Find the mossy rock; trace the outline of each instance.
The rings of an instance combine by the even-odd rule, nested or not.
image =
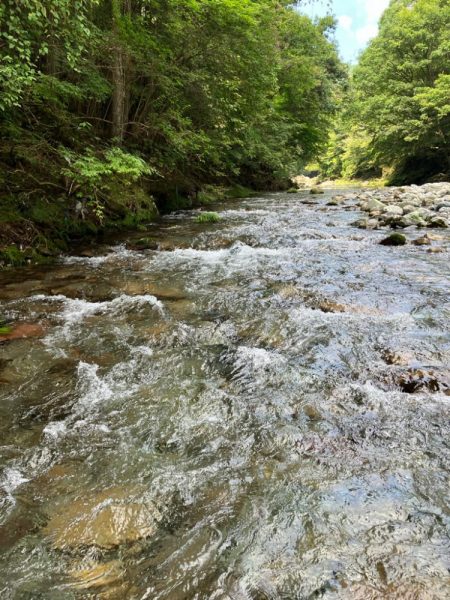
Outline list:
[[[407,240],[406,236],[400,233],[393,233],[388,236],[388,237],[383,239],[380,243],[381,245],[390,246],[402,246],[406,244]]]
[[[139,250],[144,250],[148,249],[153,250],[157,250],[158,248],[158,243],[154,238],[148,237],[144,237],[134,241],[129,245],[134,249]]]
[[[287,190],[288,195],[289,194],[294,194],[299,193],[299,189],[295,187],[292,187]]]
[[[315,195],[320,195],[325,193],[324,190],[321,189],[317,187],[314,187],[310,189],[310,194]]]

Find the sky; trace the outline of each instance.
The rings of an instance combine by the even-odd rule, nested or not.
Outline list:
[[[382,14],[389,4],[389,0],[331,0],[332,11],[338,22],[336,36],[342,58],[347,62],[356,62],[359,53],[378,32],[378,22]],[[304,5],[301,10],[306,14],[312,17],[327,15],[330,11],[329,4],[326,0],[320,0],[308,5]]]

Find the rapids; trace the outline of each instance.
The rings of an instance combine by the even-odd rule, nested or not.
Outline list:
[[[353,200],[338,206],[327,206],[333,191],[323,196],[276,194],[219,204],[220,224],[197,224],[194,211],[173,214],[150,226],[145,234],[160,243],[160,250],[133,250],[138,235],[119,236],[49,267],[33,267],[0,273],[0,315],[8,321],[40,325],[35,334],[0,344],[0,597],[5,600],[86,598],[174,600],[445,599],[450,596],[449,441],[450,284],[449,233],[444,231],[440,254],[414,245],[392,248],[379,245],[383,231],[360,231],[352,226],[359,213]],[[418,374],[424,378],[415,387],[404,383]],[[409,240],[421,234],[411,229]]]

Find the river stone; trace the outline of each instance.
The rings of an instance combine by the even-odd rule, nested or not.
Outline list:
[[[380,243],[381,245],[390,246],[401,246],[405,245],[407,241],[406,237],[402,234],[398,233],[393,233],[388,236],[388,237],[383,239]]]
[[[310,193],[310,194],[314,195],[318,195],[326,193],[321,189],[317,187],[313,187],[315,188],[311,188]]]
[[[130,493],[130,490],[118,487],[114,487],[80,498],[65,506],[58,512],[51,517],[44,530],[51,541],[53,548],[58,550],[75,549],[85,547],[97,547],[105,549],[111,549],[152,536],[156,531],[162,516],[157,507],[149,500],[145,499],[145,493]]]
[[[389,205],[384,212],[387,215],[396,215],[401,216],[405,213],[404,212],[403,208],[397,205]]]
[[[448,223],[447,221],[444,217],[439,215],[440,216],[435,216],[430,219],[429,224],[430,227],[448,228]]]
[[[425,235],[419,238],[415,239],[412,243],[417,246],[430,245],[433,243],[427,233]]]
[[[367,205],[367,210],[371,211],[375,211],[378,210],[383,211],[387,208],[385,204],[374,198],[372,198],[367,202],[366,207]]]
[[[377,218],[372,218],[366,221],[366,228],[371,230],[378,229],[378,228],[380,224]]]
[[[423,217],[417,210],[413,212],[403,216],[399,222],[399,226],[406,227],[413,225],[420,227],[426,227],[426,222]]]

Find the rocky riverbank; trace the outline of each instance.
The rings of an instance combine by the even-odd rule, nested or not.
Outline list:
[[[410,186],[385,188],[364,191],[356,195],[358,206],[369,215],[359,220],[354,224],[361,229],[377,229],[385,227],[396,229],[421,228],[448,228],[450,223],[450,183],[433,183],[420,186],[414,185]]]

